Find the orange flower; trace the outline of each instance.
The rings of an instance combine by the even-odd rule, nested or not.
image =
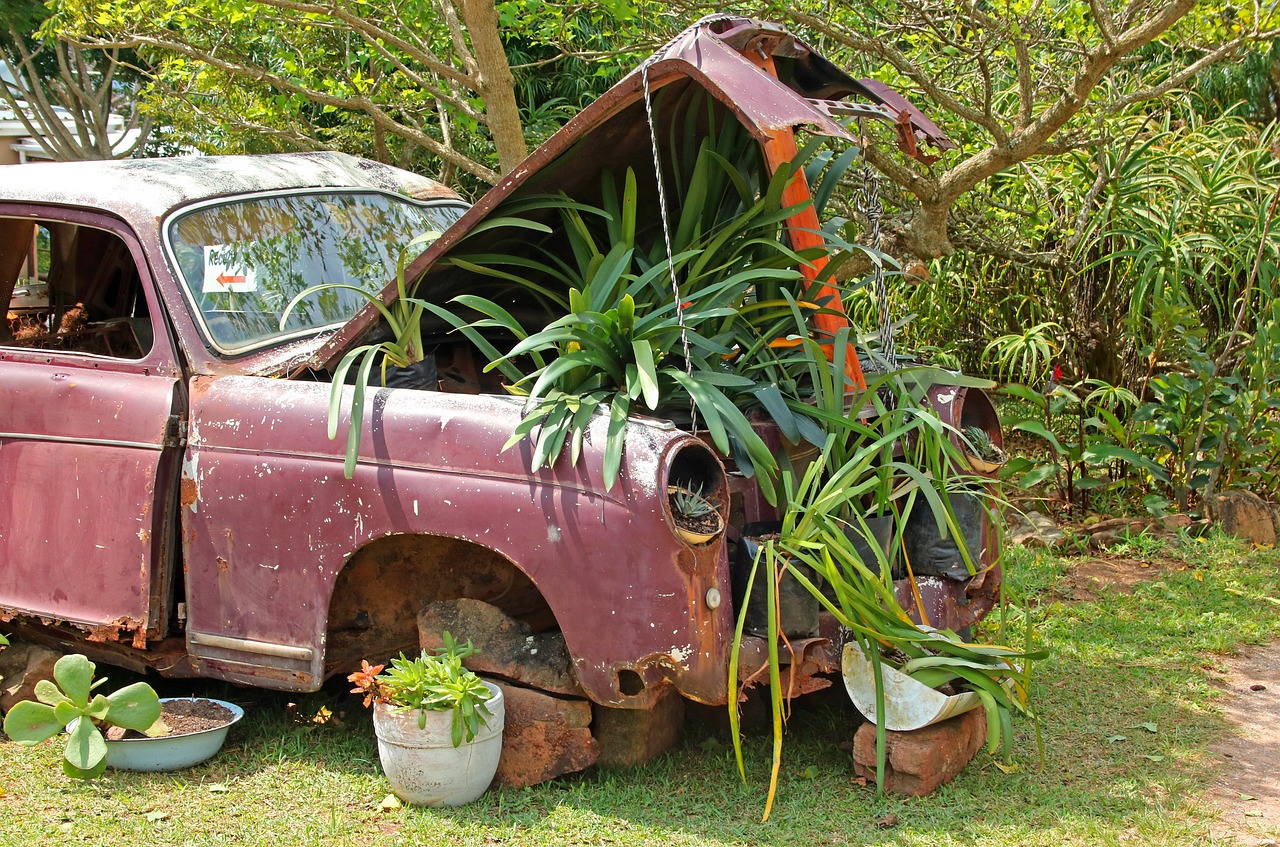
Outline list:
[[[354,672],[348,676],[348,680],[357,686],[350,693],[364,694],[364,706],[368,707],[378,695],[378,683],[376,679],[377,675],[383,671],[385,665],[370,665],[367,660],[362,660],[362,667],[360,671]]]

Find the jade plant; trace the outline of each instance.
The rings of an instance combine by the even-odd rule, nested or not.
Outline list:
[[[18,703],[6,714],[3,727],[6,734],[21,745],[33,746],[67,729],[67,743],[61,763],[64,772],[72,778],[89,779],[101,775],[106,767],[106,742],[101,729],[111,726],[139,732],[150,737],[169,734],[169,729],[160,719],[162,708],[157,694],[147,683],[139,682],[121,688],[110,694],[95,693],[96,689],[106,682],[106,678],[94,679],[95,664],[81,653],[60,657],[54,668],[54,680],[40,680],[35,687],[36,701],[25,700]]]

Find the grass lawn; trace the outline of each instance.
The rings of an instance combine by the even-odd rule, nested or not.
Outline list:
[[[382,808],[389,789],[379,770],[370,719],[355,697],[338,695],[299,704],[303,715],[327,701],[339,719],[321,725],[290,717],[287,696],[205,684],[201,691],[241,702],[250,712],[219,756],[206,765],[177,774],[113,774],[91,783],[75,783],[61,775],[56,744],[30,749],[0,742],[0,845],[236,845],[733,844],[768,845],[1207,845],[1211,810],[1199,799],[1209,780],[1207,747],[1229,729],[1218,708],[1221,658],[1237,648],[1280,638],[1280,554],[1212,537],[1171,550],[1141,540],[1116,550],[1142,578],[1131,586],[1106,588],[1086,582],[1083,560],[1015,550],[1005,567],[1015,614],[1030,606],[1054,655],[1038,666],[1033,697],[1041,716],[1046,762],[1038,766],[1033,728],[1019,725],[1013,767],[981,753],[957,779],[928,798],[877,797],[873,788],[857,784],[844,743],[851,740],[856,720],[835,698],[797,711],[789,727],[778,802],[768,824],[761,824],[770,745],[763,731],[747,740],[749,783],[744,787],[733,768],[731,748],[700,725],[688,724],[684,744],[648,767],[622,771],[599,770],[530,789],[493,792],[461,809]],[[159,686],[162,694],[191,692],[189,683]]]

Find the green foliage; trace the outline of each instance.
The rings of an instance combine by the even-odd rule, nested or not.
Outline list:
[[[1026,489],[1052,479],[1070,508],[1087,507],[1089,492],[1120,484],[1122,478],[1115,475],[1112,460],[1138,456],[1130,448],[1130,433],[1121,419],[1126,406],[1130,409],[1138,403],[1132,392],[1089,378],[1069,386],[1056,384],[1045,394],[1020,384],[1011,384],[1003,389],[1007,395],[1029,402],[1041,410],[1040,417],[1012,421],[1009,428],[1041,438],[1048,448],[1048,457],[1043,462],[1017,456],[1004,466],[1003,475]],[[1091,476],[1090,469],[1103,469],[1103,475]]]
[[[865,521],[872,514],[893,514],[900,535],[911,510],[928,506],[938,525],[939,534],[952,539],[972,563],[947,493],[973,490],[975,479],[959,471],[967,465],[952,438],[958,436],[925,405],[925,390],[936,381],[947,381],[951,375],[918,368],[884,375],[870,382],[865,397],[875,412],[868,420],[848,415],[826,440],[822,461],[813,462],[799,478],[786,471],[781,475],[779,501],[789,503],[777,538],[762,542],[748,579],[747,598],[756,579],[766,582],[769,628],[769,667],[774,728],[773,774],[764,816],[767,820],[776,789],[781,750],[783,691],[777,653],[778,631],[776,585],[784,572],[803,586],[852,634],[866,656],[872,658],[877,687],[879,786],[883,785],[885,715],[881,662],[887,662],[933,687],[947,683],[978,692],[988,713],[990,751],[1012,749],[1012,713],[1031,714],[1028,702],[1031,662],[1048,654],[1032,648],[1032,634],[1028,626],[1024,649],[966,643],[954,633],[916,625],[895,599],[891,570],[885,561],[865,562],[854,539],[859,538],[878,558],[883,553]],[[729,676],[732,687],[737,679],[736,644],[741,640],[746,616],[745,603],[739,614]],[[737,737],[737,690],[730,688],[730,721]],[[736,747],[737,763],[743,769],[741,746]],[[830,460],[836,451],[843,457],[838,464]]]
[[[447,630],[443,635],[444,646],[434,654],[423,652],[412,660],[402,654],[391,660],[389,668],[379,674],[383,666],[366,667],[363,672],[351,675],[350,679],[358,685],[356,692],[366,694],[366,704],[370,697],[389,704],[397,712],[418,710],[419,714],[419,728],[425,728],[427,711],[448,711],[452,712],[451,741],[456,748],[465,740],[470,742],[492,715],[486,704],[493,694],[477,675],[463,666],[463,660],[475,652],[471,640],[460,645]]]
[[[756,405],[776,421],[791,442],[799,442],[803,426],[783,395],[797,396],[796,375],[806,370],[804,355],[779,357],[769,345],[789,330],[809,333],[805,315],[822,308],[807,301],[808,288],[796,266],[817,260],[839,244],[798,252],[787,247],[781,224],[798,209],[781,206],[782,190],[805,158],[765,179],[758,146],[732,117],[707,112],[714,130],[700,140],[693,134],[671,140],[680,192],[672,212],[670,258],[662,229],[637,225],[637,176],[629,169],[621,180],[605,171],[598,206],[566,197],[515,198],[497,212],[516,217],[531,208],[559,210],[564,241],[542,243],[532,259],[517,250],[451,256],[445,261],[535,296],[563,314],[532,334],[492,298],[461,294],[445,307],[427,307],[466,335],[483,351],[494,350],[479,330],[498,327],[518,340],[505,354],[493,353],[488,369],[502,369],[511,391],[527,398],[524,416],[506,446],[533,438],[532,469],[553,464],[567,449],[571,465],[577,462],[587,430],[601,406],[609,411],[604,454],[604,482],[611,488],[621,468],[629,416],[640,408],[659,415],[694,418],[724,455],[733,455],[744,472],[766,480],[776,475],[776,460],[754,429],[745,411]],[[713,109],[706,98],[694,98],[686,120],[694,122],[700,109]],[[469,323],[454,310],[459,306],[482,315]],[[811,440],[821,441],[821,432],[807,427]]]
[[[1048,462],[1017,458],[1006,466],[1008,474],[1026,488],[1053,478],[1069,502],[1083,504],[1087,490],[1113,486],[1143,497],[1144,506],[1155,515],[1173,507],[1182,512],[1191,510],[1213,490],[1244,484],[1263,495],[1280,492],[1280,371],[1280,306],[1270,300],[1258,334],[1246,342],[1234,371],[1222,372],[1221,365],[1204,350],[1204,331],[1186,306],[1159,304],[1154,315],[1162,341],[1160,352],[1179,364],[1149,377],[1144,402],[1127,390],[1090,380],[1071,387],[1055,386],[1047,396],[1016,384],[1007,387],[1005,392],[1044,408],[1043,418],[1015,421],[1010,427],[1042,438],[1050,450]],[[1153,363],[1156,350],[1148,347]],[[1089,476],[1096,468],[1102,476]]]
[[[42,680],[35,687],[36,701],[25,700],[18,703],[5,715],[3,732],[16,742],[30,747],[52,737],[69,727],[68,737],[61,765],[65,773],[72,778],[87,779],[101,775],[105,769],[106,744],[100,726],[116,726],[153,735],[167,734],[168,728],[160,721],[161,705],[155,691],[145,683],[134,683],[107,695],[93,692],[107,680],[93,680],[95,665],[80,653],[60,657],[54,668],[54,681]]]
[[[980,427],[972,426],[963,428],[962,433],[966,442],[975,457],[988,462],[1002,462],[1006,459],[1002,449],[996,445],[989,433]]]
[[[1062,326],[1049,320],[1027,328],[1020,332],[1003,335],[990,342],[983,351],[983,363],[992,362],[996,374],[1003,379],[1035,384],[1046,378],[1060,346],[1056,339],[1061,338]]]

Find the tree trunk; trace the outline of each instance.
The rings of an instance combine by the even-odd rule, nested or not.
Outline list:
[[[499,159],[499,169],[504,174],[510,171],[527,156],[527,148],[514,90],[514,81],[500,37],[498,14],[493,0],[461,0],[459,6],[465,27],[470,37],[478,68],[477,91],[485,105],[489,128]]]
[[[903,233],[900,244],[903,253],[924,261],[954,254],[955,248],[950,241],[948,227],[948,218],[951,202],[932,203],[924,202]]]

